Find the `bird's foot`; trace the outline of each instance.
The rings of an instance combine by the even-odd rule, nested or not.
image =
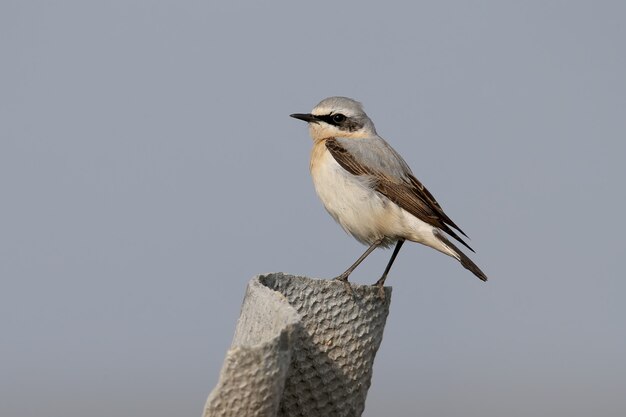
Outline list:
[[[378,289],[378,297],[383,301],[384,301],[386,297],[385,292],[384,285],[386,278],[386,276],[382,276],[376,283],[372,284],[373,287],[377,287]]]
[[[354,296],[355,296],[355,292],[350,283],[348,280],[348,276],[350,276],[344,273],[334,278],[334,280],[343,282],[344,285],[347,291],[349,292]]]

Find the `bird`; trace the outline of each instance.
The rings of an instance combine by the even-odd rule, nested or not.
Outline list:
[[[378,287],[379,295],[384,299],[384,285],[390,270],[402,246],[407,240],[425,245],[456,259],[482,281],[487,281],[487,277],[476,264],[451,241],[450,237],[474,253],[474,251],[460,236],[468,237],[450,218],[427,188],[416,178],[402,156],[377,133],[373,122],[365,112],[362,103],[347,97],[336,96],[323,99],[310,113],[293,113],[290,117],[307,122],[310,135],[313,141],[309,167],[315,190],[327,211],[346,232],[368,248],[348,269],[334,279],[342,282],[350,288],[349,276],[375,248],[387,248],[396,245],[381,277],[372,285]]]

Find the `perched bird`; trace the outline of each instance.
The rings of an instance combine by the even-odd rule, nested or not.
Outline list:
[[[314,142],[310,162],[310,170],[316,191],[330,215],[353,237],[370,248],[336,279],[348,284],[348,277],[361,262],[377,247],[388,247],[395,243],[394,251],[381,277],[374,285],[379,287],[379,294],[384,297],[383,286],[392,265],[405,240],[424,244],[454,258],[484,282],[488,277],[462,252],[449,240],[446,234],[455,239],[470,250],[475,252],[456,232],[468,237],[444,212],[433,196],[414,175],[405,161],[376,131],[373,122],[364,111],[361,103],[346,97],[330,97],[323,100],[308,114],[295,113],[289,116],[308,122],[309,132]]]

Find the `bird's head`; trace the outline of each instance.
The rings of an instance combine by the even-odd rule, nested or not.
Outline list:
[[[330,97],[323,100],[313,109],[311,113],[306,114],[296,113],[289,116],[308,122],[309,130],[311,137],[315,140],[333,137],[358,138],[370,137],[377,134],[373,123],[364,111],[361,103],[352,99],[345,97]]]

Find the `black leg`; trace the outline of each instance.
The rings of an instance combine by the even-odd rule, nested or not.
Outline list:
[[[397,242],[391,257],[386,267],[382,276],[374,285],[375,286],[379,287],[379,295],[384,299],[384,284],[391,267],[395,260],[402,246],[406,239],[401,239],[397,241]]]

